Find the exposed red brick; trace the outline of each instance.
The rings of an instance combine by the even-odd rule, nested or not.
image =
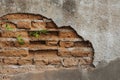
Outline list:
[[[80,58],[79,60],[79,64],[82,65],[87,65],[92,64],[93,60],[93,59],[89,57],[87,58]]]
[[[11,22],[0,22],[0,26],[1,24],[0,29],[2,30],[11,31],[16,30],[16,25]],[[9,29],[8,30],[8,28],[9,28]]]
[[[43,65],[48,65],[48,59],[34,59],[34,64],[36,65],[40,65],[43,66],[41,65],[45,66]]]
[[[31,29],[31,22],[23,21],[19,21],[17,24],[17,28],[24,29]]]
[[[93,52],[92,48],[85,48],[87,47],[79,48],[80,47],[76,48],[71,51],[71,55],[77,57],[83,57],[86,56],[84,57],[91,55],[89,54],[93,54]]]
[[[57,46],[58,45],[58,41],[53,40],[51,41],[47,40],[49,41],[46,41],[46,45],[51,46]]]
[[[46,28],[51,29],[57,29],[57,25],[52,21],[51,22],[47,22],[46,24]]]
[[[64,47],[68,48],[69,47],[73,47],[74,46],[74,42],[72,41],[60,41],[59,43],[60,47]]]
[[[21,65],[29,65],[27,64],[31,65],[32,63],[32,59],[27,57],[23,58],[21,58],[18,60],[18,64]]]
[[[71,53],[68,49],[64,48],[59,48],[58,55],[64,57],[70,57],[71,55]]]
[[[79,38],[79,37],[74,31],[68,32],[63,31],[59,32],[59,37],[62,38]]]
[[[88,41],[77,41],[74,43],[76,47],[92,47],[91,43]]]
[[[63,66],[68,67],[77,66],[78,64],[78,60],[74,58],[65,58],[63,61]]]
[[[84,41],[84,39],[80,36],[77,33],[72,27],[68,26],[61,27],[57,27],[57,26],[52,20],[40,15],[28,14],[7,14],[9,15],[2,16],[0,19],[1,20],[0,25],[0,30],[1,28],[0,35],[0,64],[7,66],[4,64],[11,65],[17,65],[19,68],[3,68],[2,72],[0,69],[0,73],[11,74],[27,72],[34,70],[39,70],[49,69],[53,68],[54,69],[60,67],[65,67],[63,68],[72,67],[76,67],[79,65],[91,65],[93,61],[94,51],[92,45],[89,41]],[[19,42],[18,39],[17,39],[20,34],[24,41],[24,43],[22,46]],[[8,30],[6,28],[6,24],[10,26],[9,27],[13,28],[15,30]],[[40,33],[39,30],[47,30],[47,33]],[[23,65],[22,67],[21,67],[18,66]],[[34,68],[32,67],[30,66],[34,66]],[[3,22],[1,21],[4,20]],[[36,35],[37,33],[37,37]]]
[[[61,59],[58,57],[54,57],[56,58],[49,59],[48,62],[49,64],[54,65],[61,64]]]
[[[32,28],[30,29],[35,30],[37,29],[38,30],[45,30],[46,28],[46,23],[44,22],[31,22]]]
[[[3,58],[0,58],[0,65],[4,64],[3,63]]]
[[[1,37],[5,37],[9,38],[14,37],[14,38],[19,36],[20,34],[21,36],[22,37],[28,37],[28,33],[24,31],[16,31],[18,32],[14,31],[4,31],[2,32],[1,33]]]
[[[28,47],[29,46],[29,42],[25,40],[24,39],[24,44],[22,45],[17,42],[19,41],[0,41],[0,48],[5,48],[18,47]]]
[[[34,58],[37,59],[51,59],[55,57],[59,57],[57,55],[57,50],[37,50],[35,51],[30,51],[30,54],[34,54]]]
[[[57,56],[57,51],[55,50],[45,50],[41,51],[32,51],[29,53],[34,54],[35,64],[41,65],[40,64],[42,65],[53,64],[60,64],[61,62],[60,57]]]
[[[1,50],[0,52],[0,56],[13,57],[24,57],[28,55],[28,50],[22,49],[10,49],[8,50]]]
[[[4,64],[6,64],[17,65],[18,61],[18,58],[14,58],[12,57],[10,58],[4,58],[3,60]]]

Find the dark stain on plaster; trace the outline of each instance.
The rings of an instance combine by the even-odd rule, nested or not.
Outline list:
[[[76,10],[76,4],[75,0],[64,0],[63,6],[62,7],[63,11],[65,11],[70,14],[74,15],[74,13]]]
[[[59,5],[59,0],[49,0],[53,3]]]

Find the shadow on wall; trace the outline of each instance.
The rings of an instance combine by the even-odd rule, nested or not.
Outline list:
[[[120,80],[120,59],[116,59],[116,60],[111,62],[107,65],[103,67],[101,67],[91,72],[89,72],[89,76],[90,80]]]
[[[118,60],[113,61],[107,65],[103,67],[98,68],[90,72],[86,72],[82,70],[76,69],[70,69],[54,71],[47,71],[43,73],[32,73],[24,74],[20,74],[14,77],[12,80],[120,80],[120,67],[119,69],[120,63],[120,59],[116,59]]]

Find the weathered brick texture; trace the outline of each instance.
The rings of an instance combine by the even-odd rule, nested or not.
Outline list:
[[[5,74],[11,74],[27,72],[32,71],[46,70],[52,68],[71,68],[76,67],[82,65],[91,65],[93,61],[94,51],[94,50],[91,43],[89,41],[85,41],[82,37],[78,35],[76,31],[71,27],[70,26],[58,27],[57,26],[52,20],[40,15],[30,14],[20,14],[16,13],[18,14],[9,14],[1,17],[0,20],[0,65],[7,66],[8,68],[1,69],[1,66],[0,69],[0,73]],[[16,68],[12,68],[7,65],[11,65],[15,67]],[[42,31],[40,33],[40,30],[44,30]],[[31,68],[30,69],[31,66],[35,66]],[[20,66],[24,66],[25,67],[20,67]]]

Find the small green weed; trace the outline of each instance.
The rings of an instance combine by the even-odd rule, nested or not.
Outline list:
[[[22,37],[20,36],[22,35],[18,35],[17,38],[17,40],[20,45],[24,45],[25,43]]]
[[[6,30],[11,31],[15,29],[11,27],[10,27],[7,23],[5,27]]]
[[[38,30],[40,31],[36,31],[30,32],[30,36],[32,36],[38,38],[39,38],[40,34],[47,34],[49,32],[46,30]]]

